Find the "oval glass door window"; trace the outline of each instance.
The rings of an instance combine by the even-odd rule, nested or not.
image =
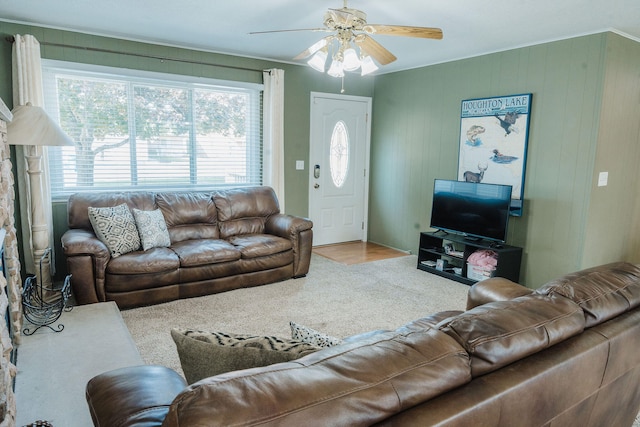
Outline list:
[[[349,156],[349,138],[345,123],[342,121],[338,121],[333,130],[330,143],[330,156],[329,161],[331,177],[335,186],[339,188],[345,183],[348,174]]]

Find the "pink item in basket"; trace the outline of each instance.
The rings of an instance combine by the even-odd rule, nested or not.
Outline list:
[[[477,250],[472,254],[468,257],[467,262],[472,265],[479,267],[485,270],[493,270],[496,268],[498,255],[497,253],[491,250]]]

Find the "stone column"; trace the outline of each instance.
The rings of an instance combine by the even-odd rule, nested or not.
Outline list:
[[[4,104],[0,99],[0,244],[4,243],[4,274],[0,274],[0,421],[0,427],[15,427],[16,413],[16,404],[13,389],[13,382],[17,372],[16,366],[12,363],[11,356],[14,345],[18,345],[20,341],[22,324],[22,314],[21,291],[22,291],[18,245],[16,233],[14,204],[15,200],[14,180],[10,155],[10,150],[7,140],[7,133],[6,120],[11,120],[11,114]],[[8,309],[9,315],[9,324],[4,320]]]

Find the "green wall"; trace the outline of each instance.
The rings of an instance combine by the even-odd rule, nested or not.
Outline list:
[[[372,142],[370,176],[369,240],[416,253],[419,232],[428,229],[433,178],[456,178],[461,103],[463,99],[533,92],[531,123],[526,174],[524,216],[511,219],[508,242],[525,248],[520,281],[534,288],[554,277],[578,269],[615,260],[640,261],[639,187],[636,176],[640,147],[640,119],[637,113],[640,100],[640,44],[612,33],[602,33],[375,77],[347,76],[346,87],[349,95],[373,96]],[[140,58],[135,56],[48,46],[42,46],[43,58],[241,81],[261,83],[260,70],[275,67],[285,69],[285,143],[286,211],[292,214],[308,216],[308,172],[295,170],[295,160],[308,160],[310,91],[339,93],[340,81],[318,73],[308,67],[153,45],[30,26],[0,22],[0,36],[31,33],[41,42],[72,44],[122,52],[146,54],[255,69],[259,71],[244,71],[214,66]],[[0,96],[11,108],[11,44],[4,41],[0,43]],[[54,203],[56,243],[66,228],[66,204]],[[597,187],[598,172],[609,171],[609,186]],[[65,265],[58,249],[58,267]]]
[[[640,158],[640,43],[610,33],[607,39],[605,50],[606,58],[603,82],[603,90],[594,173],[591,184],[591,195],[585,229],[586,236],[583,248],[583,265],[596,265],[619,259],[635,262],[640,261],[640,213],[638,205],[640,198],[639,162]],[[607,186],[598,188],[597,183],[599,172],[608,172],[609,180]]]
[[[511,218],[507,242],[525,248],[520,282],[534,288],[559,275],[597,264],[622,259],[639,261],[638,251],[633,252],[629,230],[639,221],[632,214],[638,189],[630,177],[639,158],[638,75],[639,44],[611,33],[606,33],[550,43],[381,76],[376,79],[373,114],[369,240],[417,253],[419,231],[429,229],[433,179],[438,178],[456,179],[461,101],[465,99],[523,93],[533,93],[525,188],[524,216]],[[597,188],[597,171],[609,171],[609,186]],[[609,146],[617,148],[614,154],[608,150]]]
[[[262,83],[262,69],[280,68],[285,70],[285,108],[284,117],[285,139],[285,207],[287,213],[304,216],[308,216],[308,170],[300,171],[295,169],[295,160],[303,160],[308,167],[309,144],[310,92],[340,93],[341,81],[304,66],[266,61],[142,43],[37,27],[0,22],[0,98],[12,109],[11,44],[3,40],[15,34],[32,34],[41,44],[41,57],[49,59],[186,75],[243,82]],[[374,76],[363,78],[353,75],[345,78],[346,95],[373,96]],[[66,203],[56,202],[53,207],[55,234],[55,242],[59,247],[60,237],[66,228]],[[227,66],[249,68],[256,70],[251,71],[167,60],[163,61],[131,55],[136,53]],[[52,43],[83,46],[128,54],[118,54],[61,47],[47,46],[46,43]],[[56,261],[59,271],[64,270],[64,258],[58,246]]]
[[[295,160],[308,160],[308,154],[310,101],[309,96],[311,91],[337,93],[340,89],[340,80],[317,72],[310,67],[252,59],[128,41],[57,30],[0,22],[0,36],[3,40],[0,44],[0,96],[8,106],[12,107],[11,70],[11,44],[4,41],[5,37],[17,34],[32,34],[41,44],[41,57],[49,59],[160,72],[243,82],[262,83],[262,69],[280,68],[285,70],[285,175],[286,182],[285,199],[287,213],[308,216],[308,172],[295,170]],[[345,85],[348,95],[373,96],[374,77],[346,76]],[[118,54],[52,46],[47,47],[46,43],[74,45],[126,53]],[[167,60],[163,61],[136,56],[135,53],[220,65],[215,66]],[[246,71],[223,66],[250,68],[256,71]]]

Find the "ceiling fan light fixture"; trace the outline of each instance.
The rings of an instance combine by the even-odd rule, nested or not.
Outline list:
[[[328,71],[327,70],[327,74],[333,77],[343,77],[344,75],[344,67],[343,63],[340,59],[336,58],[334,58]]]
[[[397,60],[396,56],[375,40],[371,35],[397,36],[431,39],[443,39],[442,30],[438,28],[381,24],[367,24],[367,14],[360,10],[349,8],[347,4],[349,0],[343,0],[343,8],[329,8],[324,16],[324,28],[291,29],[259,32],[250,34],[299,31],[314,31],[329,32],[330,34],[315,43],[293,58],[295,61],[306,60],[309,66],[322,73],[326,72],[329,76],[342,78],[343,84],[342,92],[344,92],[344,80],[345,72],[359,72],[363,76],[373,73],[381,67],[389,64]],[[331,62],[327,71],[327,62],[330,58]]]
[[[379,68],[374,62],[371,57],[367,55],[362,58],[361,63],[361,75],[363,76],[371,73],[375,71]]]
[[[343,67],[345,71],[354,71],[358,69],[361,65],[358,55],[355,50],[351,46],[344,51],[344,63]]]
[[[382,24],[368,24],[366,12],[348,7],[348,0],[343,0],[343,8],[329,8],[324,15],[323,28],[290,29],[255,32],[250,34],[305,31],[324,32],[329,32],[329,35],[316,42],[292,59],[297,60],[307,60],[307,64],[318,71],[324,73],[327,68],[327,62],[330,57],[332,61],[327,72],[330,76],[342,78],[344,83],[345,72],[357,72],[360,68],[360,74],[364,76],[375,72],[379,67],[388,65],[398,59],[392,53],[374,39],[371,35],[410,37],[428,39],[443,39],[442,29],[438,28]]]
[[[317,51],[307,63],[314,69],[320,72],[324,73],[328,54],[327,53],[327,48],[322,49]]]

